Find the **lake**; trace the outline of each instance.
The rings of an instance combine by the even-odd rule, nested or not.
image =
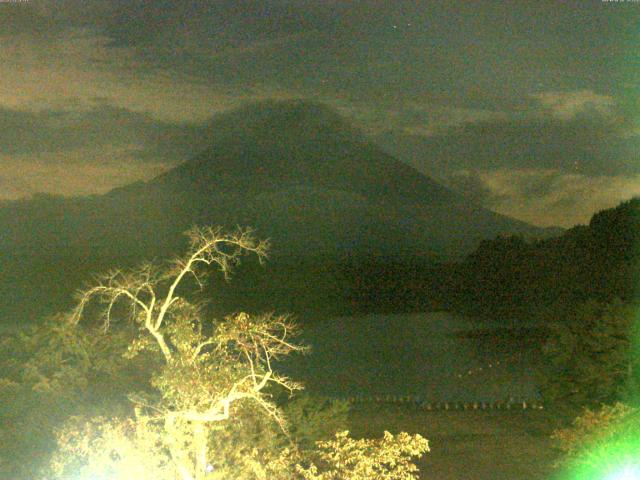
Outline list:
[[[330,318],[305,327],[302,340],[313,348],[310,355],[294,357],[283,366],[286,373],[295,378],[305,381],[310,392],[338,397],[388,395],[412,395],[426,401],[474,401],[535,400],[540,398],[533,368],[540,357],[535,345],[500,338],[501,325],[482,323],[464,317],[443,313],[385,314]]]

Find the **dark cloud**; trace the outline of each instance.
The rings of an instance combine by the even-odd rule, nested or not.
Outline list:
[[[510,187],[508,192],[501,188],[492,188],[491,184],[494,174],[490,171],[460,170],[447,175],[443,180],[450,188],[462,194],[468,199],[489,208],[494,208],[512,200],[516,198],[541,199],[556,195],[566,188],[565,179],[562,174],[556,171],[527,171],[516,173],[509,178]]]
[[[610,175],[640,173],[640,135],[626,135],[608,119],[600,116],[578,116],[570,120],[547,118],[471,123],[449,129],[441,134],[430,136],[407,135],[400,133],[391,133],[381,136],[378,140],[389,149],[421,170],[440,177],[439,172],[449,172],[466,169],[494,170],[499,169],[533,169],[556,170],[566,173],[593,175]]]
[[[523,176],[516,184],[517,193],[520,195],[531,198],[540,198],[545,197],[563,188],[563,177],[561,173],[557,171],[541,171],[534,175]]]
[[[49,36],[60,32],[63,27],[53,16],[47,14],[36,8],[28,2],[0,2],[0,37],[5,37],[13,35],[44,36]]]
[[[219,48],[234,47],[280,37],[286,37],[311,30],[331,31],[336,20],[337,2],[308,2],[274,1],[254,2],[231,0],[174,2],[174,0],[123,0],[110,3],[111,14],[99,20],[116,45],[151,45],[172,40],[178,45],[189,38],[196,38]]]
[[[454,172],[443,179],[449,187],[461,193],[471,201],[475,201],[489,208],[494,207],[515,198],[542,199],[556,195],[566,189],[566,178],[562,173],[555,171],[534,170],[512,171],[513,173],[492,188],[496,176],[501,176],[501,174],[488,171],[463,170]],[[509,182],[508,192],[500,183]],[[575,193],[584,193],[584,189]]]
[[[147,114],[135,112],[108,104],[101,104],[87,110],[74,111],[64,110],[23,111],[4,108],[0,108],[0,153],[7,155],[22,155],[52,153],[86,148],[95,149],[105,145],[114,146],[130,146],[137,158],[151,161],[172,162],[183,160],[205,145],[207,140],[203,126],[189,123],[172,123],[158,120]]]
[[[635,43],[640,12],[635,5],[608,5],[598,0],[577,3],[549,1],[525,2],[433,2],[362,0],[268,0],[260,2],[236,0],[197,1],[149,0],[63,0],[48,8],[51,18],[97,29],[109,38],[111,47],[135,49],[140,68],[164,69],[212,83],[249,88],[266,85],[316,94],[322,92],[369,103],[416,100],[480,109],[519,108],[527,94],[552,89],[596,88],[608,92],[620,84],[617,63],[621,63]]]

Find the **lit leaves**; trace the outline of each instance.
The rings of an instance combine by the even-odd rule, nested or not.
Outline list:
[[[297,470],[304,480],[367,480],[371,479],[388,480],[407,480],[415,478],[418,468],[413,462],[414,457],[420,458],[423,454],[429,451],[428,441],[418,434],[413,435],[403,432],[395,436],[386,431],[382,439],[352,439],[346,430],[337,434],[333,440],[317,442],[317,457],[314,463],[307,468],[298,465]]]

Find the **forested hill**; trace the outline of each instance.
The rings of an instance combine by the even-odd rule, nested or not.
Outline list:
[[[455,279],[447,289],[455,308],[484,317],[509,320],[541,319],[548,315],[558,315],[587,300],[609,302],[616,298],[628,303],[636,298],[640,265],[640,198],[634,198],[615,207],[596,213],[588,225],[576,226],[557,238],[528,242],[517,236],[500,237],[482,242],[479,247],[460,264],[450,267],[450,277]]]

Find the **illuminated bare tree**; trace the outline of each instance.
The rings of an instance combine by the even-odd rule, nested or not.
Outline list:
[[[296,327],[289,317],[270,314],[257,316],[240,313],[217,320],[209,320],[202,305],[189,300],[189,277],[201,288],[212,266],[227,276],[244,254],[254,254],[261,260],[266,257],[267,244],[255,240],[251,232],[244,230],[231,235],[209,228],[194,228],[188,233],[190,241],[188,253],[165,266],[146,264],[129,271],[115,270],[97,278],[95,284],[79,293],[77,306],[68,317],[60,317],[66,340],[73,342],[73,332],[83,332],[78,338],[110,339],[108,333],[118,331],[126,336],[124,358],[132,360],[139,355],[145,365],[152,358],[150,383],[137,396],[131,396],[133,413],[116,418],[95,416],[70,418],[57,433],[58,447],[45,474],[46,479],[65,478],[123,480],[209,480],[227,478],[254,480],[310,480],[386,478],[390,480],[416,479],[417,469],[411,459],[428,451],[428,442],[419,435],[387,435],[381,440],[355,441],[344,431],[328,442],[317,441],[311,449],[300,448],[293,440],[284,442],[269,436],[279,426],[286,434],[286,425],[280,409],[271,396],[270,386],[279,386],[291,391],[302,387],[274,370],[274,362],[282,357],[306,349],[295,342]],[[247,428],[256,427],[260,437],[257,443],[251,432],[243,436]]]
[[[245,254],[254,254],[262,261],[266,256],[267,244],[254,238],[251,231],[242,230],[230,235],[213,228],[194,228],[188,232],[190,242],[187,254],[176,259],[165,267],[147,264],[130,271],[115,270],[97,278],[96,284],[78,294],[78,304],[69,317],[74,326],[91,315],[92,307],[101,306],[99,327],[107,330],[125,319],[137,325],[138,331],[126,354],[130,359],[142,352],[160,355],[161,366],[151,379],[161,397],[153,401],[132,396],[137,412],[145,412],[146,421],[153,423],[163,435],[163,446],[176,474],[184,480],[204,479],[213,453],[209,451],[209,438],[215,426],[231,418],[235,403],[251,402],[285,429],[285,423],[267,391],[269,385],[278,385],[292,391],[302,386],[273,371],[273,360],[305,348],[295,343],[296,327],[289,317],[272,315],[252,316],[245,313],[239,313],[218,321],[206,321],[203,307],[186,299],[186,280],[191,277],[201,288],[211,267],[217,267],[226,277]],[[115,456],[124,459],[125,451]]]

